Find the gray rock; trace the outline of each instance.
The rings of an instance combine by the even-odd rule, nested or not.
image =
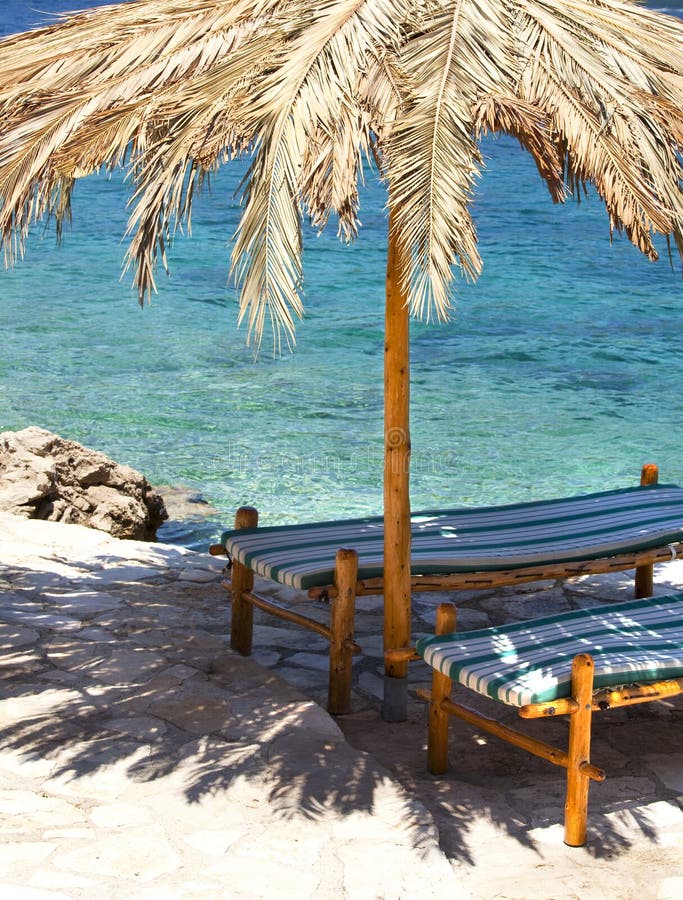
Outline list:
[[[141,473],[128,466],[118,464],[102,453],[37,427],[30,427],[18,432],[0,433],[0,509],[25,517],[89,526],[121,538],[140,540],[155,540],[157,527],[168,517],[163,500]]]

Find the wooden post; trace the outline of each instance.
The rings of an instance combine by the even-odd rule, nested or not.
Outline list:
[[[253,571],[233,558],[231,573],[232,610],[231,623],[231,648],[244,656],[249,656],[252,648],[253,622],[253,606],[244,600],[242,596],[245,591],[252,591],[254,583],[254,576]],[[238,508],[235,519],[235,529],[253,528],[258,526],[258,511],[254,508],[245,506]]]
[[[565,831],[564,842],[570,846],[582,846],[586,841],[586,830],[588,795],[590,779],[582,768],[590,763],[590,752],[592,709],[592,697],[594,666],[592,658],[587,654],[579,654],[574,658],[572,666],[572,696],[578,705],[577,711],[571,714],[570,719],[567,776],[567,790],[565,808]]]
[[[331,604],[331,625],[332,639],[330,649],[329,685],[328,694],[328,710],[333,716],[350,712],[351,702],[351,691],[356,587],[357,583],[358,559],[357,551],[351,549],[339,549],[336,554],[335,577],[336,595]]]
[[[648,597],[652,596],[654,589],[654,564],[641,566],[636,568],[635,575],[635,589],[634,594],[636,599]],[[643,466],[641,473],[641,478],[640,482],[641,486],[652,485],[658,483],[658,467],[654,464],[649,463]]]
[[[410,451],[409,414],[409,320],[408,296],[404,286],[404,267],[401,250],[396,239],[393,215],[390,210],[386,288],[384,379],[385,398],[384,433],[385,438],[384,485],[384,650],[407,647],[410,643],[411,613],[410,556],[411,542],[409,482]],[[407,717],[407,663],[385,661],[385,675],[383,716],[386,721],[404,721]]]
[[[441,708],[441,704],[444,699],[449,699],[452,686],[452,679],[434,669],[432,676],[432,682],[429,712],[428,741],[428,768],[431,773],[437,775],[445,773],[448,767],[448,729],[449,715]],[[449,603],[441,603],[437,609],[436,620],[436,634],[447,634],[456,631],[456,609],[454,605]]]

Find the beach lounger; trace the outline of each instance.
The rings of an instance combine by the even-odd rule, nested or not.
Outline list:
[[[416,654],[433,668],[431,692],[417,691],[429,704],[428,768],[435,775],[447,771],[449,718],[453,715],[484,731],[567,769],[564,840],[569,846],[580,846],[586,842],[588,789],[591,780],[603,781],[606,773],[590,761],[592,714],[623,706],[669,698],[683,692],[683,594],[630,601],[460,634],[455,631],[455,606],[443,603],[437,610],[437,634],[417,641]],[[527,719],[569,715],[568,749],[562,751],[451,699],[453,683],[518,709],[519,716]],[[405,650],[397,653],[404,660],[409,659]]]
[[[657,483],[657,467],[650,465],[644,467],[640,486],[567,498],[494,507],[423,511],[412,515],[411,582],[413,591],[451,591],[476,588],[482,589],[546,579],[564,579],[581,575],[636,569],[636,597],[652,594],[652,567],[655,562],[674,559],[683,539],[683,488]],[[210,548],[212,553],[227,553],[231,561],[232,624],[231,647],[244,656],[251,652],[254,606],[324,635],[330,642],[329,712],[337,714],[349,711],[356,597],[383,593],[383,517],[373,517],[287,526],[258,527],[258,514],[254,508],[242,507],[237,513],[234,529],[223,533],[220,544]],[[254,574],[308,592],[309,598],[330,600],[331,611],[329,628],[253,592]]]

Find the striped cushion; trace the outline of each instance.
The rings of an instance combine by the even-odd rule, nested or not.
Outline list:
[[[546,563],[591,559],[660,546],[683,539],[683,489],[674,485],[655,485],[585,495],[578,497],[494,507],[428,511],[412,514],[412,574],[426,575],[453,572],[493,571]],[[359,552],[359,578],[381,576],[383,567],[383,517],[226,531],[220,541],[234,558],[253,569],[258,575],[301,589],[333,583],[335,552],[340,548],[353,548]]]
[[[581,610],[479,631],[423,638],[417,642],[417,651],[429,665],[458,682],[479,693],[513,706],[552,700],[569,696],[572,658],[579,653],[591,653],[595,663],[595,688],[683,676],[683,594],[665,597],[636,600],[590,610]]]

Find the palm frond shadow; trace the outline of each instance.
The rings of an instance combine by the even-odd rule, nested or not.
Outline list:
[[[316,704],[260,666],[227,651],[227,611],[224,593],[219,587],[178,585],[107,583],[102,610],[81,611],[80,627],[70,624],[78,615],[79,598],[93,606],[92,577],[81,596],[73,582],[69,591],[50,590],[50,612],[45,612],[46,593],[28,588],[39,581],[34,572],[14,570],[11,580],[15,592],[6,592],[0,607],[0,760],[6,753],[22,773],[38,772],[48,790],[89,791],[92,786],[116,778],[125,789],[164,791],[190,806],[224,795],[227,802],[251,783],[260,802],[267,802],[271,815],[319,820],[326,815],[378,814],[377,795],[390,779],[385,769],[369,755],[350,748],[333,721]],[[422,805],[398,792],[395,826],[417,847],[430,823]]]
[[[83,562],[84,582],[56,580],[46,587],[46,574],[15,568],[3,580],[6,589],[0,607],[0,751],[40,768],[53,786],[67,785],[70,790],[117,772],[117,777],[141,790],[162,780],[189,806],[257,784],[273,815],[318,820],[331,810],[343,816],[374,812],[390,772],[406,791],[392,815],[393,828],[402,828],[416,847],[437,824],[442,849],[451,859],[473,866],[478,823],[485,819],[521,846],[542,854],[534,830],[560,822],[565,780],[562,771],[458,723],[453,730],[450,774],[435,780],[426,771],[426,714],[422,704],[407,724],[379,723],[379,710],[337,720],[346,737],[317,705],[256,664],[227,652],[228,609],[224,591],[216,584],[130,582],[125,564],[98,577],[97,562]],[[625,853],[638,841],[657,842],[657,827],[647,809],[651,800],[676,798],[654,788],[643,752],[680,755],[677,724],[681,720],[683,704],[673,701],[667,715],[648,706],[604,715],[595,732],[594,759],[608,768],[608,782],[592,786],[588,852],[598,859]],[[524,723],[539,730],[541,739],[563,746],[565,722]]]
[[[469,867],[477,864],[477,844],[497,833],[543,858],[549,850],[541,831],[553,828],[560,839],[566,784],[565,771],[458,721],[451,722],[449,773],[435,778],[427,770],[427,713],[415,707],[407,723],[389,726],[385,742],[375,739],[376,731],[361,717],[341,721],[346,737],[354,746],[365,749],[382,762],[410,795],[419,797],[438,827],[440,847],[449,859]],[[656,710],[648,705],[606,714],[594,727],[594,762],[607,767],[608,781],[591,787],[589,814],[589,838],[586,847],[576,853],[589,853],[594,859],[613,859],[637,849],[646,841],[657,847],[661,839],[661,800],[672,804],[672,813],[679,808],[674,790],[666,791],[648,766],[647,753],[681,759],[680,726],[683,722],[683,705],[678,698]],[[559,747],[566,746],[567,725],[564,721],[524,722],[521,729]],[[501,706],[464,690],[459,700],[518,729],[521,724],[513,711],[501,711]],[[483,832],[478,823],[486,822]]]

